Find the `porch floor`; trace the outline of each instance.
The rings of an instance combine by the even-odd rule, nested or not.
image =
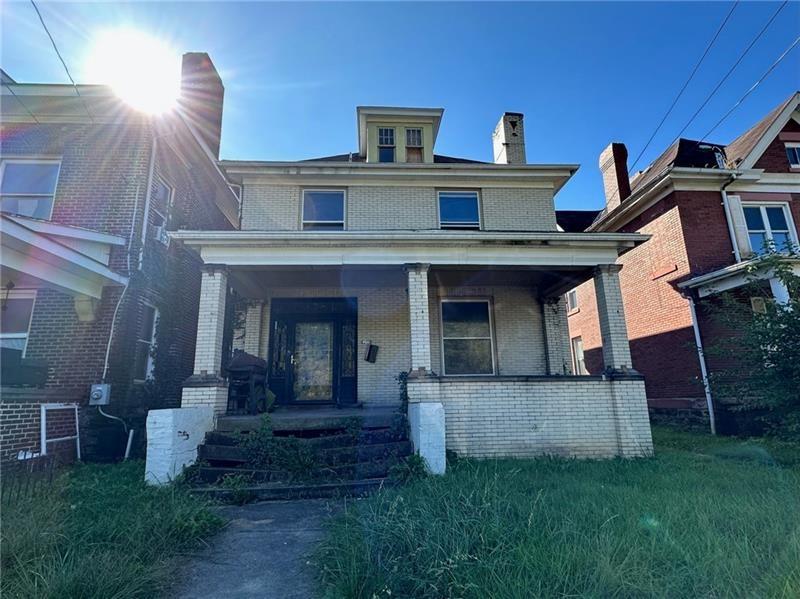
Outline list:
[[[273,431],[326,430],[344,426],[350,418],[359,418],[362,422],[362,428],[380,428],[390,426],[394,418],[401,410],[399,406],[384,406],[339,408],[327,406],[319,407],[280,407],[270,414]],[[230,415],[232,416],[218,416],[216,430],[220,432],[226,432],[256,430],[261,426],[262,415]]]

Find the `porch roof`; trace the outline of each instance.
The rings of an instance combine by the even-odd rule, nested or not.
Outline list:
[[[770,268],[757,268],[761,258],[757,257],[710,272],[679,283],[678,288],[694,290],[699,298],[705,297],[742,286],[754,280],[762,280],[774,277],[776,273]],[[793,272],[800,274],[800,259],[794,258],[789,258],[785,261],[791,265]]]
[[[500,232],[478,231],[346,231],[342,232],[294,231],[176,231],[169,235],[198,252],[205,263],[235,266],[317,266],[400,265],[411,263],[452,266],[537,266],[560,267],[591,266],[614,263],[618,255],[650,239],[648,235],[628,233]]]

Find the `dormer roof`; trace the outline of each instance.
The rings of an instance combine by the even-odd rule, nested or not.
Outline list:
[[[357,106],[358,142],[359,154],[366,157],[367,151],[367,121],[372,117],[385,117],[388,121],[393,118],[410,119],[418,119],[422,122],[432,122],[433,128],[433,144],[435,145],[444,108],[422,108],[377,106]]]

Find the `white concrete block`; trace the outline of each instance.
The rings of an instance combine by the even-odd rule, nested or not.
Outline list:
[[[416,453],[420,455],[426,462],[429,470],[432,474],[444,474],[446,467],[446,435],[444,406],[439,402],[423,402],[421,403],[410,403],[408,407],[408,414],[411,440]]]
[[[211,406],[170,409],[149,410],[146,423],[147,435],[147,447],[145,481],[150,484],[163,485],[171,482],[182,472],[185,467],[194,463],[197,458],[197,448],[203,442],[206,433],[214,428],[214,410]]]

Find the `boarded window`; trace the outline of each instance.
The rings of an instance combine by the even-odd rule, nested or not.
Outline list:
[[[444,367],[444,373],[450,375],[465,375],[494,374],[494,367],[492,331],[490,312],[489,300],[443,300],[441,305],[442,321],[442,336]]]

